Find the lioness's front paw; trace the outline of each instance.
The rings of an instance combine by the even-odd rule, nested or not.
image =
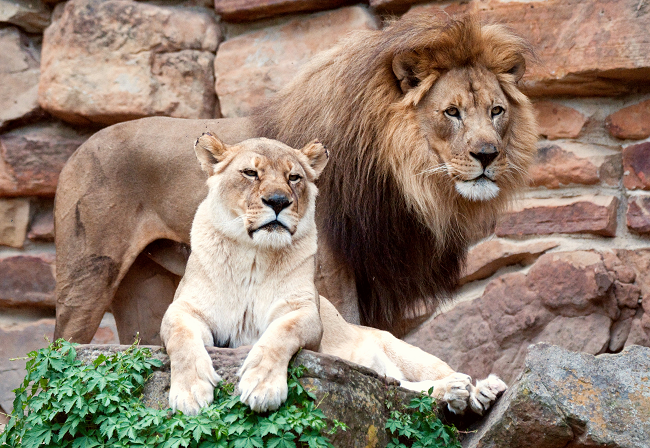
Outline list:
[[[240,380],[238,387],[239,392],[241,395],[240,400],[249,406],[254,412],[264,412],[268,410],[276,410],[286,400],[288,392],[287,379],[287,365],[283,365],[276,363],[269,363],[263,355],[262,350],[256,350],[254,347],[249,354],[242,367],[239,372]]]
[[[507,389],[507,385],[494,374],[490,374],[486,379],[477,382],[476,386],[471,387],[469,402],[472,410],[480,415],[482,415],[496,400],[499,395]]]
[[[450,411],[456,414],[463,414],[467,407],[468,399],[470,395],[471,377],[468,375],[460,373],[455,373],[439,381],[443,383],[436,387],[443,387],[444,393],[442,400],[447,403],[447,406]]]
[[[213,402],[214,396],[214,388],[222,378],[215,372],[209,355],[206,352],[205,356],[200,356],[196,361],[195,366],[189,366],[184,371],[180,368],[175,368],[175,374],[172,379],[169,395],[169,405],[174,411],[179,410],[187,415],[197,415],[201,408],[208,406]]]

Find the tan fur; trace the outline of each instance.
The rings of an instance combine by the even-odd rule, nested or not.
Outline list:
[[[208,197],[198,208],[192,227],[192,254],[173,302],[163,318],[161,334],[171,361],[172,380],[169,399],[171,407],[193,415],[212,401],[214,387],[220,379],[212,367],[205,346],[215,344],[233,347],[254,344],[239,373],[241,400],[257,412],[275,409],[287,398],[286,368],[291,357],[302,346],[350,360],[400,380],[403,386],[416,390],[433,389],[433,396],[446,403],[453,412],[463,413],[467,406],[482,414],[505,388],[505,384],[493,376],[473,386],[469,377],[455,372],[444,362],[396,338],[389,333],[347,323],[327,299],[318,296],[314,282],[314,259],[316,251],[316,227],[314,217],[316,188],[313,182],[325,164],[325,149],[319,143],[311,143],[299,152],[278,142],[262,139],[248,140],[229,148],[211,135],[205,135],[197,141],[196,150],[203,170],[210,175]],[[267,199],[283,190],[294,201],[279,213],[269,205]],[[276,219],[288,224],[284,229],[266,230],[261,226]],[[291,172],[304,177],[298,181],[292,181]],[[259,175],[252,178],[246,170],[254,170]]]

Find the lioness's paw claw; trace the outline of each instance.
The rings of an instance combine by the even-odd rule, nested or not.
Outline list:
[[[485,379],[477,382],[476,386],[471,387],[470,397],[469,401],[470,407],[473,411],[481,415],[491,407],[501,393],[507,389],[507,385],[495,375],[491,374]]]
[[[215,387],[222,378],[214,371],[211,360],[207,353],[196,360],[194,371],[190,369],[174,377],[170,388],[169,397],[169,404],[173,411],[180,411],[187,415],[197,415],[203,407],[209,406],[213,402],[214,396],[213,392]]]
[[[447,403],[447,406],[450,411],[456,414],[463,414],[466,408],[470,394],[469,389],[471,386],[471,377],[467,375],[459,373],[456,373],[444,379],[445,383],[445,392],[442,398],[443,401]]]
[[[253,369],[243,373],[238,388],[241,395],[240,400],[249,406],[254,412],[264,412],[270,410],[276,410],[286,400],[288,392],[287,379],[281,374],[276,373],[274,374],[266,369]]]

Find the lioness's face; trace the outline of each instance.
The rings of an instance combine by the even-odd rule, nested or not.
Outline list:
[[[213,152],[216,162],[211,164],[213,171],[208,183],[215,210],[216,225],[230,236],[250,241],[259,246],[280,247],[288,245],[314,227],[314,204],[317,191],[314,181],[326,163],[327,157],[325,148],[319,142],[312,142],[299,151],[274,140],[259,138],[245,141],[233,146],[222,145],[222,150]],[[216,138],[210,135],[204,135],[196,143],[197,156],[201,148],[219,148]]]
[[[445,172],[453,179],[457,192],[466,199],[474,201],[485,201],[495,198],[499,193],[500,185],[513,167],[509,162],[507,132],[510,122],[509,103],[495,75],[487,69],[480,67],[455,68],[440,76],[418,107],[418,116],[430,146],[437,149],[441,164],[431,168]]]

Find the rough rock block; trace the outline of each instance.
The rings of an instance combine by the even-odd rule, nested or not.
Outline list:
[[[616,214],[618,198],[614,196],[602,196],[586,195],[581,197],[571,198],[537,199],[530,199],[517,202],[513,208],[502,217],[495,230],[496,236],[504,236],[541,235],[557,233],[565,233],[572,234],[587,233],[611,237],[615,236],[617,223]]]
[[[45,307],[53,309],[56,305],[54,293],[55,286],[54,267],[54,256],[47,254],[41,255],[21,255],[11,256],[0,259],[0,307],[14,307],[19,306],[32,307]]]
[[[27,229],[27,225],[29,220],[29,200],[21,198],[19,199],[0,199],[0,245],[19,248],[23,246]]]
[[[293,360],[294,365],[303,365],[308,369],[300,381],[303,386],[308,387],[315,393],[319,407],[328,418],[343,421],[350,427],[346,432],[340,431],[331,438],[333,445],[339,447],[386,446],[387,439],[384,429],[389,413],[387,402],[405,401],[417,396],[416,393],[400,388],[397,381],[391,378],[380,376],[374,371],[329,355],[319,354],[303,349]],[[168,408],[168,394],[171,378],[169,359],[161,347],[151,346],[154,356],[164,362],[163,366],[155,372],[145,387],[143,400],[146,406],[161,408]],[[236,373],[247,355],[250,347],[241,347],[237,349],[227,349],[210,347],[206,348],[212,359],[215,369],[222,377],[224,381],[236,384],[238,380]],[[128,346],[96,346],[88,345],[77,348],[78,357],[84,362],[90,362],[100,354],[109,354],[119,350],[124,350]]]
[[[637,196],[628,198],[628,206],[626,214],[626,220],[628,228],[633,231],[642,234],[650,234],[650,197]]]
[[[88,138],[92,135],[92,131],[72,127],[59,122],[44,122],[16,129],[4,134],[0,135],[0,195],[7,196],[21,196],[30,195],[53,196],[56,190],[59,174],[70,155]]]
[[[650,45],[650,35],[646,32],[650,25],[649,5],[646,1],[632,0],[597,0],[578,2],[573,0],[511,1],[488,0],[486,1],[454,2],[445,8],[446,13],[477,11],[484,20],[508,25],[531,42],[540,62],[529,64],[529,70],[523,80],[525,92],[533,96],[564,95],[582,95],[586,96],[613,95],[636,91],[641,84],[648,85],[650,69],[650,53],[644,50]],[[427,8],[440,8],[434,5],[414,7],[410,12]]]
[[[572,108],[550,101],[541,101],[534,104],[541,135],[551,140],[566,138],[577,138],[587,120],[585,116],[576,110]]]
[[[0,22],[4,22],[11,23],[22,28],[27,32],[32,33],[42,33],[45,28],[50,24],[51,10],[42,0],[0,0]]]
[[[355,6],[327,12],[304,19],[295,19],[285,24],[238,36],[228,40],[220,45],[215,61],[216,89],[223,117],[245,116],[266,97],[277,91],[292,79],[302,65],[318,52],[330,48],[342,37],[354,30],[363,29],[375,29],[377,25],[376,20],[365,7]]]
[[[601,183],[611,186],[618,186],[622,172],[620,151],[600,146],[569,142],[553,143],[546,141],[540,141],[536,158],[530,172],[532,186],[541,186],[552,189],[572,184],[589,185]]]
[[[462,276],[459,281],[460,285],[476,280],[487,278],[503,267],[517,264],[528,265],[532,264],[541,254],[553,248],[558,246],[559,243],[552,241],[540,241],[529,243],[513,243],[497,239],[492,239],[480,243],[471,248],[468,255],[467,263]]]
[[[623,166],[624,172],[623,183],[626,188],[631,189],[635,189],[650,190],[650,142],[643,143],[629,146],[623,149]]]
[[[214,0],[214,6],[216,11],[225,21],[238,22],[250,21],[286,14],[304,12],[310,12],[336,8],[348,4],[353,4],[357,2],[349,0]]]
[[[624,108],[612,114],[606,118],[605,126],[611,135],[620,139],[644,139],[650,136],[650,100],[646,100],[639,103]]]
[[[24,120],[39,113],[38,95],[37,95],[40,73],[40,48],[31,39],[14,27],[8,27],[0,29],[0,84],[0,130],[13,121]]]
[[[213,14],[209,10],[156,5],[128,0],[73,0],[66,3],[62,13],[44,33],[39,100],[41,106],[54,115],[70,122],[82,124],[91,122],[110,124],[130,119],[158,115],[186,118],[214,118],[216,101],[214,90],[213,59],[221,34]]]
[[[594,356],[582,353],[573,353],[561,348],[546,344],[538,344],[530,347],[525,362],[524,372],[515,385],[509,389],[497,403],[488,417],[475,428],[476,432],[469,432],[463,443],[463,448],[561,448],[569,446],[575,448],[615,447],[620,448],[650,448],[650,421],[647,417],[650,406],[650,348],[635,346],[626,348],[621,354]]]

